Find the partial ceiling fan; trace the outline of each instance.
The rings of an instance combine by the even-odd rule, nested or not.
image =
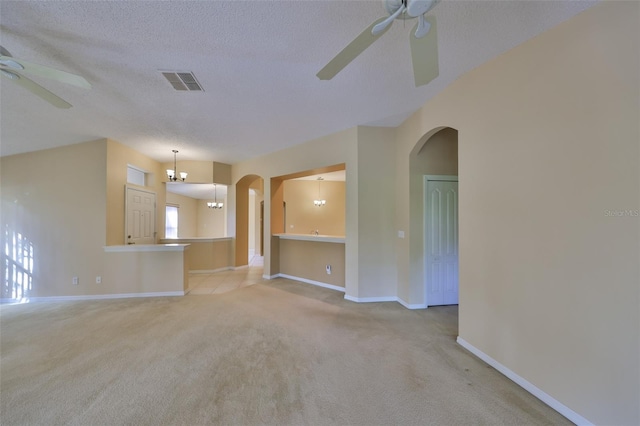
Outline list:
[[[410,34],[410,44],[415,83],[416,87],[427,84],[439,75],[436,24],[434,16],[424,16],[441,0],[383,0],[386,8],[390,16],[381,18],[375,21],[359,35],[348,45],[321,70],[317,73],[317,77],[322,80],[330,80],[388,30],[395,19],[409,19],[418,18],[418,22],[413,28]]]
[[[28,90],[58,108],[71,108],[72,105],[30,79],[24,76],[25,73],[54,80],[86,89],[91,89],[90,83],[83,77],[63,71],[13,58],[7,50],[0,46],[0,73],[4,77]]]

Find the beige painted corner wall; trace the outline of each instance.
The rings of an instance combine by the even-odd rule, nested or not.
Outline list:
[[[358,214],[356,220],[358,231],[358,284],[357,295],[352,292],[346,294],[365,301],[380,298],[394,299],[397,294],[397,273],[395,261],[395,243],[397,235],[394,225],[396,205],[393,203],[395,187],[394,183],[395,165],[392,160],[395,154],[395,128],[358,127],[358,168],[357,172],[358,188]]]
[[[319,234],[345,236],[345,219],[346,187],[345,182],[333,181],[324,181],[320,183],[321,198],[326,200],[326,205],[321,207],[315,206],[313,202],[318,198],[318,182],[305,180],[284,180],[284,200],[286,204],[286,216],[285,233],[307,234],[317,229]]]
[[[345,295],[354,300],[388,300],[396,297],[395,241],[394,218],[395,207],[393,203],[381,203],[381,199],[393,200],[394,194],[395,164],[390,159],[394,157],[395,130],[389,128],[367,127],[357,127],[234,165],[232,169],[234,182],[240,181],[244,176],[257,175],[265,179],[265,254],[264,274],[269,277],[280,272],[279,266],[282,262],[277,237],[271,237],[271,179],[344,163],[346,171],[345,210]],[[228,225],[229,235],[235,235],[235,211],[230,211]],[[235,206],[235,187],[229,187],[229,206]]]
[[[127,166],[132,165],[148,173],[147,185],[145,189],[156,193],[156,230],[157,234],[156,241],[164,237],[165,211],[166,197],[165,170],[160,163],[124,145],[112,140],[107,140],[107,149],[106,158],[107,170],[106,174],[107,200],[106,241],[107,245],[123,245],[125,240],[125,187],[127,183]]]
[[[446,125],[458,130],[460,195],[460,291],[459,336],[594,424],[640,424],[640,372],[639,261],[640,221],[633,213],[616,217],[616,212],[640,210],[639,51],[639,3],[611,1],[600,4],[461,77],[398,128],[396,197],[398,229],[408,229],[410,222],[409,160],[411,151],[423,137]],[[399,294],[410,303],[422,303],[422,289],[399,277]],[[409,242],[406,238],[398,244],[398,270],[409,269]]]
[[[104,292],[102,287],[95,283],[95,276],[103,273],[103,246],[105,242],[106,202],[106,160],[107,140],[101,140],[0,158],[1,234],[3,248],[7,239],[12,240],[15,233],[27,239],[33,250],[32,288],[26,292],[26,297],[44,297],[66,295],[100,294]],[[12,298],[10,292],[4,293],[4,284],[1,298]],[[72,276],[79,277],[79,285],[72,285]]]

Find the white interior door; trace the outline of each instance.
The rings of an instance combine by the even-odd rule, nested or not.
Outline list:
[[[126,193],[125,240],[127,244],[155,244],[156,229],[155,228],[156,204],[156,195],[155,193],[131,187],[126,187]]]
[[[433,180],[426,176],[425,191],[425,273],[427,306],[458,304],[458,180]]]

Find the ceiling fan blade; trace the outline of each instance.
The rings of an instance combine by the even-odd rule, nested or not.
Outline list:
[[[379,23],[373,26],[371,31],[373,35],[377,35],[381,33],[385,29],[389,27],[392,23],[400,14],[406,10],[406,7],[403,5],[392,14]]]
[[[415,86],[418,87],[429,83],[439,75],[437,38],[436,25],[436,21],[434,16],[429,16],[425,18],[431,26],[427,34],[420,38],[416,38],[416,32],[420,23],[417,23],[413,28],[410,34],[410,45],[414,74]]]
[[[12,71],[8,72],[4,71],[2,75],[8,78],[12,81],[30,91],[56,107],[61,108],[70,108],[73,106],[62,99],[36,83],[20,74]],[[7,75],[8,74],[13,74],[13,76]]]
[[[2,64],[5,69],[14,70],[31,74],[41,77],[48,78],[68,84],[87,89],[91,89],[91,85],[84,77],[41,65],[6,56],[0,56],[0,64]],[[17,68],[11,65],[12,62],[21,65],[24,69]]]
[[[378,20],[373,23],[368,27],[340,52],[323,68],[317,73],[317,77],[321,80],[330,80],[366,49],[389,29],[390,25],[383,29],[375,35],[372,32],[373,27],[387,19],[386,17]]]

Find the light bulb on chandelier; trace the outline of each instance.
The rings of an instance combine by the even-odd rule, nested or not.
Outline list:
[[[217,186],[214,182],[214,201],[212,202],[207,202],[207,206],[210,208],[215,209],[222,209],[224,205],[223,202],[217,202]]]
[[[174,154],[174,169],[167,169],[166,171],[169,181],[174,182],[180,179],[181,181],[185,181],[187,177],[187,173],[185,172],[179,172],[180,177],[178,179],[177,174],[178,174],[177,169],[177,160],[176,155],[177,157],[178,150],[171,150]]]
[[[321,178],[323,177],[319,177],[317,178],[318,182],[318,199],[315,199],[314,201],[314,205],[318,207],[322,207],[322,206],[326,205],[326,200],[322,199],[321,197],[320,186],[320,182],[325,179]]]

